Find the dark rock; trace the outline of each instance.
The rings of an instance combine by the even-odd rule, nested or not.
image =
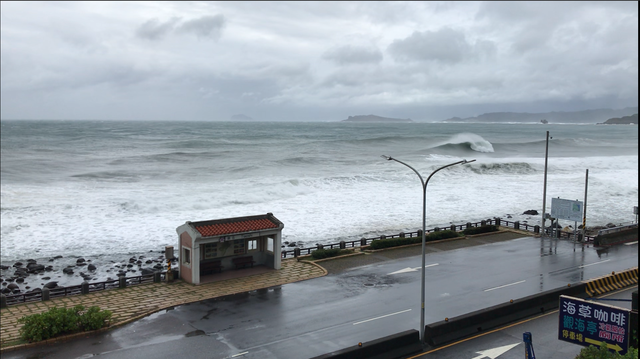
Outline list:
[[[65,267],[62,271],[64,272],[62,273],[68,274],[70,275],[74,273],[72,268],[68,267],[66,269]]]
[[[51,271],[53,270],[53,266],[50,265],[45,267],[45,271]]]
[[[83,262],[79,263],[76,263],[76,266],[84,266],[88,264],[84,262]]]
[[[523,211],[523,215],[537,215],[539,214],[537,210],[528,210],[524,212]]]
[[[287,247],[296,247],[297,246],[296,243],[291,243],[287,245],[289,246]]]
[[[21,262],[17,262],[13,264],[13,267],[19,267],[23,266],[23,263]]]
[[[58,283],[57,281],[54,281],[46,283],[43,287],[51,289],[54,288],[58,287],[57,283]]]
[[[24,282],[24,278],[20,277],[15,279],[16,283],[22,283]]]
[[[52,278],[49,277],[43,277],[42,280],[48,280]]]
[[[42,292],[42,289],[38,288],[35,288],[31,290],[30,289],[29,293],[35,293]]]
[[[18,287],[16,290],[15,288],[12,292],[12,294],[20,294],[21,292],[21,291]]]
[[[141,268],[141,273],[142,275],[146,275],[155,273],[155,271],[151,269],[147,268]]]
[[[154,262],[152,260],[148,260],[144,263],[146,264],[150,264]]]
[[[33,259],[27,259],[27,263],[29,264],[30,263],[37,263],[37,261]]]
[[[127,265],[127,268],[129,268],[133,267],[133,263],[132,265],[131,263]]]
[[[41,264],[31,264],[31,263],[27,266],[29,274],[30,273],[35,273],[46,270],[45,269],[45,266]]]
[[[7,285],[7,289],[14,290],[14,289],[18,289],[20,287],[16,284],[14,283],[10,283]]]
[[[9,266],[1,265],[0,264],[0,269],[5,270],[9,269],[10,268]]]
[[[9,294],[13,291],[12,290],[5,287],[6,288],[3,288],[0,292],[4,294]]]
[[[22,268],[16,268],[15,273],[14,271],[14,276],[21,277],[27,277],[29,274],[26,269]]]
[[[89,264],[87,268],[90,271],[94,271],[96,270],[96,266],[92,264]]]
[[[59,259],[64,257],[61,255],[56,255],[58,256],[54,256],[53,259]]]
[[[83,258],[78,258],[76,262],[77,265],[81,263],[85,263],[87,261]]]

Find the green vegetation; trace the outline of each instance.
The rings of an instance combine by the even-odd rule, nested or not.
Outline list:
[[[394,238],[375,240],[370,244],[370,249],[379,249],[412,244],[421,243],[421,237],[400,237],[398,238]],[[444,239],[460,237],[463,235],[454,231],[448,230],[443,230],[441,231],[433,232],[425,236],[425,240],[426,242]]]
[[[350,254],[354,251],[350,250],[340,249],[335,248],[337,249],[319,249],[312,252],[311,255],[312,259],[316,260],[321,259],[338,256],[348,254]]]
[[[497,226],[493,225],[484,225],[486,226],[477,227],[473,227],[463,230],[464,235],[472,235],[484,233],[494,232],[499,230]]]
[[[77,305],[72,308],[52,308],[46,312],[25,316],[18,319],[18,323],[24,324],[20,331],[21,338],[31,342],[39,341],[49,339],[61,335],[85,331],[96,330],[109,325],[112,314],[112,312],[107,310],[102,311],[96,306],[90,307],[87,311],[83,305]]]
[[[603,341],[600,347],[590,346],[582,349],[579,355],[574,358],[577,359],[638,359],[638,349],[630,347],[626,354],[622,355],[613,352],[608,349],[606,343]]]

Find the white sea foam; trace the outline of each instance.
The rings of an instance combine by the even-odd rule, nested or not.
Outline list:
[[[209,155],[201,156],[202,146],[192,151],[198,136],[183,145],[169,141],[172,135],[148,125],[137,130],[150,133],[148,142],[128,141],[126,146],[116,140],[96,139],[95,147],[87,145],[84,157],[68,157],[73,148],[62,140],[43,162],[27,161],[28,174],[16,170],[30,153],[20,153],[23,149],[2,137],[3,164],[1,228],[2,262],[37,257],[126,255],[159,250],[177,242],[176,228],[184,222],[271,213],[285,223],[284,240],[307,246],[420,229],[422,213],[422,188],[416,173],[396,162],[383,160],[378,155],[386,154],[412,165],[426,180],[433,171],[444,165],[465,158],[478,160],[470,164],[454,166],[438,172],[430,179],[427,190],[427,226],[432,227],[509,215],[534,222],[540,219],[519,215],[527,209],[542,210],[544,155],[544,134],[539,126],[472,125],[474,133],[459,133],[456,124],[435,124],[394,127],[383,124],[365,127],[323,124],[283,124],[260,127],[255,131],[265,137],[262,151],[260,135],[241,133],[253,130],[246,124],[228,124],[233,131],[225,132],[214,124],[204,124],[202,137],[215,143]],[[637,134],[620,131],[614,127],[601,128],[561,126],[567,130],[553,135],[557,139],[577,137],[595,145],[581,148],[581,156],[563,156],[560,149],[573,154],[574,148],[553,148],[548,163],[547,207],[552,197],[584,200],[585,169],[589,171],[588,226],[633,220],[632,207],[637,204],[638,193]],[[599,155],[595,143],[626,144],[614,156]],[[523,146],[520,153],[501,153],[490,142]],[[161,162],[154,154],[168,152],[166,146],[184,155],[165,156]],[[469,149],[457,148],[452,155],[443,145],[469,144]],[[112,173],[107,177],[93,176],[71,177],[79,173]],[[389,133],[382,148],[377,141],[381,132]],[[253,143],[246,152],[237,142]],[[420,142],[402,140],[424,137]],[[286,129],[291,136],[278,137]],[[137,181],[118,181],[133,177]],[[627,148],[635,140],[636,148]],[[354,139],[363,140],[354,146]]]

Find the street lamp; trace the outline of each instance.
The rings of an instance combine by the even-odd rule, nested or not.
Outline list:
[[[429,180],[435,173],[445,168],[460,164],[464,164],[474,162],[476,159],[470,161],[464,160],[453,163],[440,167],[431,173],[425,182],[419,172],[409,165],[401,161],[386,155],[380,156],[388,160],[392,160],[408,167],[418,175],[422,184],[423,192],[423,207],[422,230],[422,236],[421,240],[422,244],[422,265],[421,298],[420,334],[420,339],[423,344],[425,340],[424,336],[425,322],[424,324],[425,316],[425,260],[426,224],[426,191]]]

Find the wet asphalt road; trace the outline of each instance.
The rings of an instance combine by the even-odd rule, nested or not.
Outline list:
[[[389,251],[321,263],[330,271],[328,276],[268,289],[181,306],[152,315],[139,321],[96,336],[65,343],[13,352],[3,353],[3,358],[89,358],[97,355],[103,358],[176,358],[188,354],[190,358],[308,358],[409,329],[418,329],[420,310],[420,246],[407,249]],[[460,241],[428,247],[425,322],[429,323],[452,317],[529,295],[636,266],[638,262],[637,245],[613,247],[606,251],[577,246],[570,242],[526,237],[517,239],[481,237],[466,243]]]

